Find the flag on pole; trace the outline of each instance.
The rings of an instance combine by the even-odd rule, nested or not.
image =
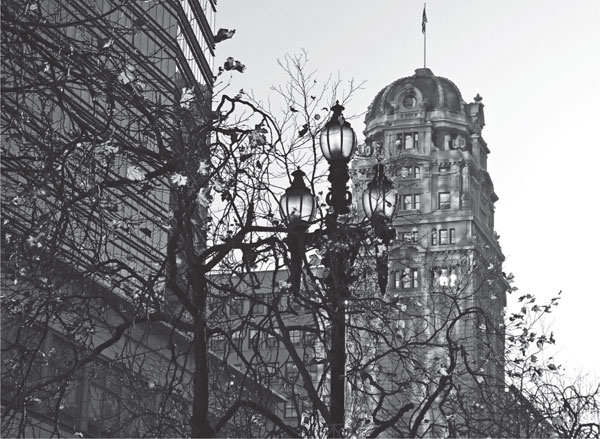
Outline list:
[[[427,21],[426,8],[426,4],[424,4],[424,7],[422,17],[422,33],[425,34],[426,32],[426,24],[428,20]]]

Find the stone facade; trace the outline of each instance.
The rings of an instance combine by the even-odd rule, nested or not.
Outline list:
[[[483,377],[503,381],[503,311],[506,304],[506,285],[502,275],[503,256],[494,227],[494,203],[498,200],[487,167],[487,157],[490,152],[481,134],[485,123],[482,99],[478,94],[472,103],[465,103],[457,87],[450,80],[436,76],[428,68],[419,68],[413,76],[399,79],[378,93],[368,110],[365,120],[365,143],[359,147],[358,156],[352,163],[354,193],[361,194],[373,177],[375,164],[381,163],[398,194],[395,214],[392,225],[396,232],[396,238],[389,248],[389,280],[387,293],[398,298],[400,309],[390,311],[398,320],[398,331],[405,343],[424,341],[432,346],[421,352],[423,368],[418,374],[431,374],[427,379],[438,380],[448,358],[448,344],[466,348],[469,366]],[[380,366],[389,374],[399,376],[418,372],[390,363]],[[419,401],[428,396],[427,388],[413,388],[401,398]],[[485,311],[477,316],[462,317],[468,308]],[[431,424],[445,425],[446,421],[436,421],[437,413],[432,409]],[[436,436],[435,427],[427,433]],[[452,340],[446,331],[451,326]],[[362,212],[360,197],[357,211]],[[468,378],[463,385],[470,386]]]

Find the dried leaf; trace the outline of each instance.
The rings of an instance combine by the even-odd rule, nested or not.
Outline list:
[[[203,160],[204,161],[201,161],[199,166],[198,171],[201,175],[207,175],[208,173],[209,166],[207,162]]]
[[[145,179],[145,175],[144,171],[137,166],[133,165],[133,166],[128,166],[126,175],[127,179],[135,181],[139,181]]]
[[[218,43],[225,40],[230,39],[233,37],[236,31],[235,29],[230,30],[228,29],[220,28],[217,33],[214,37],[214,43]]]
[[[201,188],[198,194],[198,202],[200,205],[204,207],[208,207],[212,201],[212,197],[210,195],[210,188]]]
[[[188,177],[183,175],[179,173],[176,173],[172,175],[171,178],[172,183],[173,183],[179,186],[185,186],[187,183]]]

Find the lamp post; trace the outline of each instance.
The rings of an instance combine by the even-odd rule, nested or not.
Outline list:
[[[337,102],[332,108],[332,116],[322,129],[320,136],[321,149],[330,166],[329,181],[331,185],[326,201],[332,208],[332,213],[327,215],[325,232],[328,242],[324,251],[323,264],[328,272],[324,280],[327,291],[327,300],[330,311],[331,327],[331,336],[328,357],[330,365],[330,401],[328,427],[329,437],[343,437],[345,420],[346,330],[346,301],[350,298],[351,270],[360,248],[360,244],[365,232],[355,225],[346,225],[340,227],[337,216],[349,213],[353,197],[346,187],[349,180],[348,166],[357,144],[355,133],[342,114],[344,107]],[[304,172],[298,170],[293,173],[294,179],[290,187],[282,197],[280,202],[282,218],[288,226],[288,243],[290,247],[292,288],[297,293],[299,287],[302,269],[301,265],[307,225],[314,213],[314,201],[303,181]],[[366,215],[372,222],[375,234],[387,244],[393,236],[387,226],[394,212],[396,200],[392,185],[383,172],[383,165],[377,164],[375,171],[375,178],[368,186],[363,195],[363,205]],[[387,258],[383,275],[387,280]],[[378,269],[381,264],[378,257]]]

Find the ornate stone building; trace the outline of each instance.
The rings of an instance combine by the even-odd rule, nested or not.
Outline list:
[[[396,213],[392,224],[396,231],[396,238],[389,248],[389,281],[387,293],[398,297],[399,309],[391,311],[404,344],[424,341],[429,347],[421,351],[426,370],[417,371],[406,365],[382,364],[380,373],[419,375],[436,383],[450,366],[452,350],[465,349],[464,364],[451,366],[465,370],[465,383],[493,379],[502,382],[504,341],[503,324],[506,285],[501,275],[503,256],[494,227],[494,203],[498,200],[487,167],[488,147],[481,134],[485,124],[483,100],[478,94],[471,103],[465,103],[456,85],[448,79],[434,75],[430,69],[418,68],[414,75],[396,80],[379,92],[368,109],[365,121],[365,143],[359,150],[359,157],[353,163],[354,193],[360,193],[373,176],[373,167],[381,162],[397,193]],[[412,395],[426,396],[434,390],[413,387]],[[436,414],[432,408],[431,425],[436,425]],[[448,422],[437,420],[439,426]],[[362,212],[359,199],[358,211]]]

